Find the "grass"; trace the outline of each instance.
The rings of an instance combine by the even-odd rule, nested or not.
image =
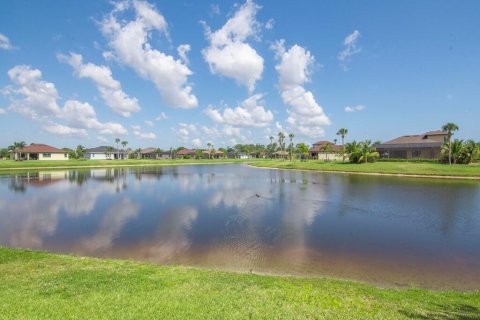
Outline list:
[[[237,159],[189,159],[167,160],[169,159],[161,160],[140,160],[136,159],[122,160],[75,160],[60,160],[56,161],[42,160],[19,161],[7,160],[0,161],[0,170],[25,169],[50,168],[66,168],[89,167],[103,167],[126,166],[166,165],[198,164],[227,163],[244,162],[247,160]]]
[[[438,163],[424,162],[379,162],[363,164],[356,164],[337,162],[326,162],[319,160],[311,160],[303,162],[299,161],[292,162],[288,160],[271,160],[253,163],[254,166],[287,169],[298,169],[320,171],[334,171],[360,173],[402,174],[407,175],[436,176],[446,176],[469,177],[480,178],[480,164],[466,165],[450,165]]]
[[[303,278],[231,273],[180,266],[160,266],[137,262],[76,257],[0,247],[0,319],[7,319],[249,319],[470,319],[480,319],[480,292],[437,292],[419,289],[384,289],[355,282],[325,278]]]

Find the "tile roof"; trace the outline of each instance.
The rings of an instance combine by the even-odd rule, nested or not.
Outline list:
[[[67,153],[64,150],[53,147],[43,144],[35,144],[33,143],[29,145],[24,147],[23,149],[19,149],[15,150],[16,152],[29,153]]]
[[[336,145],[329,141],[319,141],[315,143],[314,143],[312,147],[312,148],[309,149],[309,152],[323,152],[322,147],[328,143],[330,143],[332,148],[331,152],[335,152],[334,153],[342,151],[342,146]]]
[[[440,147],[444,143],[431,139],[429,139],[428,136],[435,135],[440,135],[440,133],[430,134],[432,133],[427,133],[420,135],[410,135],[402,136],[378,145],[377,148],[390,148],[395,147],[399,148],[412,147]]]
[[[195,154],[195,150],[187,149],[183,149],[179,151],[178,150],[177,155],[186,155]]]

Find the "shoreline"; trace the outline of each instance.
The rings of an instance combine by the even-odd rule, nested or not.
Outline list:
[[[424,178],[439,179],[462,180],[469,180],[480,181],[480,176],[469,176],[447,175],[411,174],[395,173],[368,172],[356,171],[334,170],[310,169],[292,168],[270,167],[262,166],[258,166],[247,163],[248,166],[252,168],[263,169],[279,170],[292,171],[309,172],[328,173],[351,174],[359,175],[376,176],[406,177],[407,178]]]

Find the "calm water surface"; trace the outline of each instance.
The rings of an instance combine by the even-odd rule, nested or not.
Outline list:
[[[439,289],[480,289],[480,182],[470,182],[285,171],[251,168],[238,164],[226,165],[210,165],[30,172],[0,176],[0,245],[30,248],[92,256],[150,261],[162,264],[175,263],[246,272],[303,275],[325,275],[360,280],[387,286],[418,286]]]

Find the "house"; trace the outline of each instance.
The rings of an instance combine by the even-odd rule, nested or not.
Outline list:
[[[441,156],[441,147],[447,138],[448,134],[446,131],[432,131],[417,135],[407,135],[399,137],[376,146],[377,151],[379,152],[381,157],[388,158],[392,158],[409,159],[413,158],[434,159],[439,159]]]
[[[85,159],[96,160],[106,160],[119,159],[123,160],[128,158],[128,156],[126,152],[112,147],[104,146],[99,146],[99,147],[88,149],[86,149],[85,154]]]
[[[313,144],[312,148],[309,149],[309,153],[310,157],[314,159],[335,160],[342,160],[341,152],[344,148],[329,141],[319,141]]]
[[[23,148],[15,150],[13,158],[16,160],[68,160],[68,154],[65,150],[59,149],[43,144],[37,144],[33,143]]]
[[[194,158],[196,155],[196,151],[191,149],[183,149],[176,152],[176,157],[179,158]]]
[[[171,159],[171,151],[161,151],[157,148],[149,147],[151,148],[146,148],[141,150],[140,153],[140,158],[143,159]]]
[[[285,158],[289,157],[289,153],[286,151],[277,151],[272,154],[274,158]]]

